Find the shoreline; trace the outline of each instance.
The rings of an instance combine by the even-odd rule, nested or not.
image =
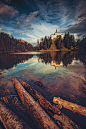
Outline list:
[[[56,49],[58,50],[38,50],[36,51],[45,52],[58,52],[67,51],[65,52],[70,51],[77,51],[77,49],[71,49],[67,50],[67,49],[60,50]]]
[[[64,52],[71,51],[77,51],[79,49],[72,49],[66,50],[68,49],[63,49],[61,50],[58,49],[54,50],[41,50],[29,51],[18,51],[20,52],[14,51],[16,52],[12,51],[6,51],[0,52],[1,53],[15,53],[28,52],[61,52],[66,51]]]

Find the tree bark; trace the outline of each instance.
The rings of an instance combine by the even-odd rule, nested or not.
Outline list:
[[[16,78],[13,78],[12,81],[15,88],[22,102],[26,107],[27,109],[27,113],[29,113],[34,120],[35,123],[36,121],[36,125],[37,124],[39,129],[59,129],[59,128],[49,116],[42,108],[43,107],[40,107],[39,103],[35,101],[31,95],[26,91]]]
[[[60,113],[62,112],[48,101],[45,99],[47,98],[45,98],[39,93],[28,84],[25,82],[23,80],[21,84],[23,85],[23,86],[30,94],[40,105],[42,108],[43,106],[43,108],[55,121],[60,127],[61,128],[66,129],[70,129],[68,128],[73,129],[80,129],[72,120],[65,115],[66,114]]]
[[[26,82],[22,81],[22,83],[21,83],[24,88],[28,91],[35,100],[39,102],[39,103],[46,111],[50,111],[52,114],[56,114],[60,115],[61,111],[53,105],[48,101],[45,99],[47,98],[45,98],[39,93],[28,84]]]
[[[10,108],[6,107],[6,105],[4,103],[0,102],[0,120],[5,128],[6,129],[31,129],[28,124],[27,124],[16,115],[15,114],[15,113],[8,109]]]
[[[54,97],[53,99],[53,103],[62,105],[64,108],[71,110],[71,111],[76,112],[84,116],[86,116],[86,107],[84,107],[80,105],[75,104],[71,102],[65,101],[67,100],[60,99],[60,97],[56,98],[58,97]]]

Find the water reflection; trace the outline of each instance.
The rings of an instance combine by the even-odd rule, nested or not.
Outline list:
[[[62,65],[67,67],[67,65],[72,63],[73,59],[79,60],[78,59],[83,62],[83,63],[86,67],[86,55],[83,54],[83,55],[77,52],[54,52],[48,53],[50,52],[46,53],[41,52],[43,53],[33,53],[31,54],[32,53],[27,54],[23,53],[17,54],[19,53],[15,54],[1,53],[0,56],[0,69],[7,69],[11,68],[15,65],[19,63],[22,63],[26,61],[27,60],[28,60],[33,57],[34,54],[36,55],[37,54],[38,60],[38,62],[41,62],[46,64],[50,63],[50,65],[55,67],[56,70],[58,66],[64,64]]]
[[[85,69],[86,63],[86,56],[83,52],[83,54],[76,52],[50,52],[52,53],[46,52],[48,53],[42,53],[37,55],[27,54],[7,54],[9,53],[0,54],[0,96],[1,98],[6,97],[8,96],[8,98],[5,99],[6,102],[10,102],[12,106],[15,101],[15,99],[18,99],[13,85],[11,81],[12,78],[16,78],[21,82],[22,80],[28,83],[29,84],[36,90],[44,96],[48,100],[52,103],[52,99],[54,96],[58,97],[58,96],[64,99],[69,101],[74,102],[81,105],[86,106],[86,67]],[[45,88],[43,89],[34,83],[40,80]],[[11,96],[11,100],[9,100],[9,98],[9,94]]]
[[[16,54],[18,55],[14,54],[4,53],[0,53],[0,69],[7,69],[11,68],[15,65],[19,63],[23,63],[24,61],[28,60],[33,57],[33,55],[21,54]]]
[[[74,59],[79,60],[81,60],[85,66],[86,64],[85,56],[86,57],[84,54],[82,55],[77,52],[53,52],[49,53],[38,55],[39,58],[38,59],[39,63],[40,61],[46,64],[50,63],[52,65],[50,66],[55,66],[55,68],[56,70],[58,66],[64,64],[62,65],[67,67],[68,64],[71,64]]]

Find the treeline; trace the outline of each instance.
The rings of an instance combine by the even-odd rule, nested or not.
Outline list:
[[[53,39],[50,38],[52,37],[48,37],[46,36],[40,40],[40,43],[38,39],[37,41],[37,46],[35,47],[34,48],[31,44],[21,40],[22,39],[17,39],[12,36],[10,36],[6,33],[2,32],[0,34],[0,52],[23,52],[27,51],[40,50],[50,50],[61,49],[59,50],[64,49],[64,50],[67,49],[75,49],[77,48],[81,50],[86,51],[86,38],[84,38],[81,40],[76,41],[74,40],[74,36],[69,34],[70,33],[65,33],[64,37],[62,39],[62,36],[60,35]]]
[[[86,51],[86,37],[81,40],[78,40],[79,48],[79,49],[84,51],[85,53]]]
[[[60,35],[53,39],[50,38],[52,37],[48,37],[46,36],[40,40],[40,43],[38,39],[37,41],[39,51],[40,50],[45,49],[43,50],[51,49],[53,49],[51,47],[53,43],[55,47],[56,45],[56,49],[70,49],[83,48],[81,49],[86,50],[86,45],[85,41],[86,43],[86,38],[84,38],[81,40],[79,40],[75,41],[74,39],[74,35],[70,35],[69,32],[67,34],[66,32],[64,36],[63,39],[61,35]]]
[[[46,50],[50,48],[52,43],[52,41],[50,37],[45,36],[45,38],[42,38],[39,44],[39,40],[37,40],[38,48],[39,50],[44,49]]]
[[[5,52],[3,51],[8,52],[21,52],[22,50],[22,52],[26,51],[30,51],[34,50],[34,48],[31,44],[21,40],[22,39],[17,39],[12,36],[10,36],[6,33],[2,32],[0,34],[0,52]]]

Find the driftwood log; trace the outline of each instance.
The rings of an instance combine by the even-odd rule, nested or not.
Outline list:
[[[27,109],[27,113],[29,113],[34,120],[38,126],[38,128],[43,129],[59,129],[59,128],[49,116],[42,108],[39,104],[39,103],[35,101],[31,95],[26,91],[16,78],[13,78],[12,81],[15,88],[22,102],[26,107]]]
[[[4,103],[0,102],[0,120],[5,128],[6,129],[31,129],[27,124],[16,115],[15,114],[15,113],[8,109],[10,108],[6,107],[6,105]]]
[[[60,99],[60,97],[54,97],[53,99],[53,103],[61,105],[65,108],[71,110],[71,111],[76,112],[84,116],[86,116],[86,107],[84,107],[80,105],[75,104],[71,102],[65,101],[67,100]]]
[[[66,114],[60,113],[62,112],[48,101],[45,99],[47,98],[45,98],[39,93],[28,84],[25,82],[23,80],[21,84],[23,85],[23,86],[30,94],[37,102],[38,100],[38,103],[42,106],[40,107],[44,107],[43,108],[55,121],[60,127],[60,128],[67,129],[80,129],[80,127],[79,127],[69,118],[65,115]]]

